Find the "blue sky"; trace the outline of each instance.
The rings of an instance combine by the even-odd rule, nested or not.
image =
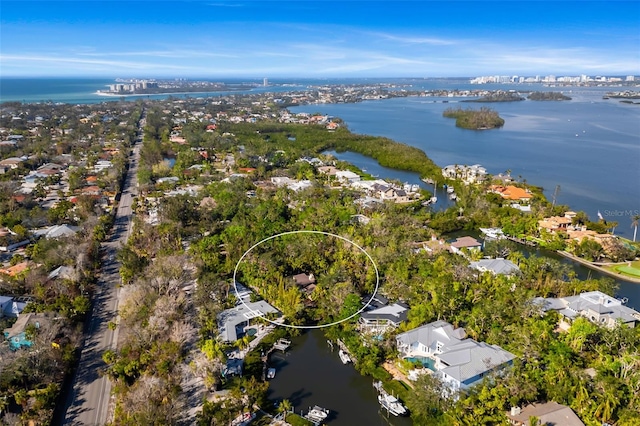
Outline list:
[[[445,77],[491,75],[640,75],[640,2],[496,1],[304,1],[136,1],[132,2],[0,0],[0,76],[202,77]]]

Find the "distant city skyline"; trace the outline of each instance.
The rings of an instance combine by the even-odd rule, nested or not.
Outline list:
[[[143,1],[121,2],[0,0],[2,11],[0,15],[0,76],[103,77],[233,77],[267,79],[292,77],[327,78],[390,77],[471,77],[489,75],[623,76],[640,74],[640,1],[578,2],[564,1],[503,2],[423,1],[394,2],[374,1]]]

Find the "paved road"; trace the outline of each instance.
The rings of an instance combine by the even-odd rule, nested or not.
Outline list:
[[[105,367],[102,356],[105,351],[116,347],[118,330],[109,330],[108,323],[116,320],[118,304],[119,264],[116,258],[117,251],[127,240],[131,224],[132,202],[137,186],[136,174],[144,124],[144,115],[139,125],[138,138],[133,148],[128,171],[115,218],[115,224],[110,238],[100,246],[104,256],[101,272],[99,276],[91,319],[85,334],[85,340],[71,393],[67,396],[64,425],[74,425],[93,426],[104,425],[108,419],[111,390],[111,384],[107,377],[101,377],[100,370]]]

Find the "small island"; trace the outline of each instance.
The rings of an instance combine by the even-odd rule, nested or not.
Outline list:
[[[551,91],[549,92],[541,92],[537,91],[535,92],[531,92],[527,97],[527,99],[535,101],[554,101],[571,100],[572,98],[563,94],[564,93]]]
[[[484,130],[498,128],[503,126],[505,121],[499,116],[497,112],[487,107],[483,107],[478,110],[468,109],[464,110],[458,107],[459,108],[448,108],[443,113],[443,117],[455,118],[457,127],[474,130]]]
[[[496,90],[498,91],[488,93],[481,97],[476,99],[469,99],[461,102],[507,102],[522,101],[526,99],[519,94],[519,93],[512,91]]]

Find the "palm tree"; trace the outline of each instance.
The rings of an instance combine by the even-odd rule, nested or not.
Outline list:
[[[634,242],[636,242],[636,239],[637,231],[640,219],[640,215],[634,215],[632,218],[631,228],[632,227],[634,228],[633,241]]]
[[[278,407],[278,412],[283,413],[284,413],[285,417],[285,421],[286,419],[286,414],[291,412],[292,410],[292,406],[291,402],[287,399],[283,399],[280,403]]]

